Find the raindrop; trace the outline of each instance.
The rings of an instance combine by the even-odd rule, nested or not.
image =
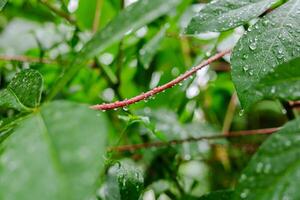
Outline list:
[[[249,47],[251,50],[255,50],[257,48],[257,44],[254,42],[250,44]]]
[[[248,54],[244,54],[243,57],[245,59],[249,58],[248,57]]]
[[[245,72],[249,70],[249,66],[247,65],[243,67],[243,69]]]
[[[266,27],[269,23],[269,20],[267,19],[263,21],[263,23]]]
[[[283,108],[282,110],[282,114],[287,114],[287,110]]]

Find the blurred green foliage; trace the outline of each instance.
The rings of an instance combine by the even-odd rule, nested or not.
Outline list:
[[[215,197],[204,196],[203,199],[229,199],[232,192],[226,190],[235,188],[238,179],[250,158],[267,136],[257,135],[244,137],[187,142],[177,145],[169,145],[125,151],[104,151],[105,146],[111,147],[134,144],[172,141],[207,136],[213,136],[245,130],[279,127],[289,120],[288,110],[280,100],[269,99],[258,102],[245,111],[240,106],[230,72],[230,59],[228,55],[197,72],[194,76],[180,84],[152,98],[121,109],[100,113],[97,119],[91,119],[98,114],[77,103],[93,105],[99,103],[116,101],[129,98],[168,82],[217,52],[234,47],[239,39],[270,5],[237,24],[241,26],[222,32],[206,32],[188,36],[183,34],[190,21],[205,5],[208,1],[190,0],[169,0],[173,4],[163,8],[163,1],[140,0],[139,5],[130,0],[9,0],[0,15],[0,152],[12,151],[23,159],[21,146],[13,150],[14,142],[36,126],[35,119],[39,112],[61,112],[60,123],[51,120],[51,113],[46,114],[46,126],[53,127],[50,131],[50,135],[60,133],[66,135],[52,139],[58,155],[70,154],[70,160],[75,161],[77,156],[71,153],[78,144],[95,153],[89,155],[95,160],[84,164],[85,160],[62,163],[61,170],[70,172],[65,176],[74,178],[70,182],[56,183],[55,176],[48,184],[66,184],[68,196],[61,195],[60,191],[56,193],[56,199],[76,199],[77,192],[85,198],[98,199],[143,199],[147,200],[196,199],[212,191],[227,189],[223,192],[217,193]],[[20,96],[26,100],[37,99],[34,105],[28,104],[30,108],[37,108],[30,114],[15,106],[23,101],[16,102],[11,106],[7,106],[5,93],[16,80],[15,75],[20,76],[29,69],[43,77],[43,81],[34,78],[36,92],[22,90]],[[17,199],[13,195],[15,187],[5,183],[18,184],[7,180],[1,180],[0,184],[6,191],[0,190],[0,199]],[[87,190],[73,187],[82,175],[82,184]],[[42,167],[55,171],[59,169],[43,166],[52,162],[50,157],[46,163],[42,163]],[[109,32],[101,32],[112,21],[113,27]],[[36,200],[42,190],[47,190],[45,185],[40,185],[40,190],[36,194]],[[139,12],[132,14],[128,7],[138,8]],[[48,147],[52,146],[44,141],[37,141]],[[43,82],[41,101],[42,106],[38,108],[39,102]],[[54,98],[55,102],[49,102],[49,93]],[[59,78],[66,79],[60,84],[56,84]],[[4,178],[18,179],[13,174]],[[142,9],[143,1],[150,7]],[[20,129],[16,128],[19,123],[26,127]],[[25,159],[23,164],[36,161]],[[31,142],[26,139],[21,145],[25,145]],[[5,173],[4,167],[0,165],[0,172]],[[104,171],[100,166],[105,159]],[[74,128],[67,125],[71,120]],[[10,196],[2,195],[6,192],[10,192]],[[83,172],[91,172],[87,176]],[[30,89],[25,83],[24,88]],[[23,118],[29,117],[24,123]],[[48,199],[55,198],[50,195]]]

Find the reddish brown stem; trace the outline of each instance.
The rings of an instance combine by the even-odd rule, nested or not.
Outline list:
[[[43,59],[31,57],[19,55],[13,55],[15,56],[7,55],[0,55],[0,60],[3,61],[15,61],[20,62],[37,63],[43,63],[47,64],[56,63],[56,61],[48,59],[44,59],[43,57]]]
[[[124,107],[149,98],[167,89],[171,88],[194,74],[199,70],[222,57],[227,54],[231,52],[231,50],[227,50],[219,53],[213,56],[201,63],[197,66],[194,67],[190,70],[179,76],[175,79],[161,86],[155,88],[145,93],[143,93],[137,96],[127,100],[114,102],[114,103],[103,104],[91,106],[92,109],[99,110],[109,110]]]
[[[155,147],[162,147],[181,144],[189,142],[196,142],[202,140],[209,140],[227,138],[234,138],[246,136],[255,135],[268,135],[278,131],[282,127],[277,127],[275,128],[271,128],[254,130],[238,131],[228,133],[230,134],[224,135],[225,134],[211,136],[193,137],[185,139],[179,140],[173,140],[166,142],[160,142],[146,143],[130,145],[127,145],[115,147],[111,147],[107,150],[110,151],[122,152],[127,151],[133,151],[137,150],[150,148]]]
[[[300,107],[300,101],[290,101],[289,104],[291,107],[296,108]]]

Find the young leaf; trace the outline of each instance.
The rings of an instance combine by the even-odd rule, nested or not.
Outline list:
[[[20,125],[1,145],[5,149],[0,158],[0,199],[5,200],[24,199],[22,200],[42,199],[46,200],[87,199],[95,192],[97,178],[102,169],[107,130],[104,115],[99,115],[85,106],[63,101],[58,101],[42,106],[39,111],[28,116]]]
[[[7,0],[0,0],[0,10],[1,12],[7,2]]]
[[[109,169],[106,190],[106,199],[109,200],[132,200],[139,199],[139,197],[143,189],[143,186],[144,182],[142,173],[137,169],[133,167],[121,164],[117,164],[115,165]]]
[[[288,64],[285,64],[300,56],[300,0],[290,0],[285,4],[267,15],[250,28],[242,37],[234,49],[231,60],[232,64],[232,78],[236,88],[239,97],[243,107],[247,108],[254,103],[266,97],[277,97],[290,99],[300,98],[300,93],[294,90],[296,84],[299,79],[299,70],[296,69],[298,60]],[[278,91],[285,91],[283,92],[276,92]]]
[[[298,119],[292,121],[287,124],[277,133],[269,137],[254,156],[246,168],[241,176],[234,195],[235,199],[267,200],[284,199],[300,199],[299,185],[300,177],[300,164],[299,159],[300,151],[299,147],[300,143],[300,139],[299,135],[300,129],[300,120]]]
[[[12,80],[6,89],[0,91],[0,107],[5,108],[12,108],[21,111],[27,111],[37,107],[40,102],[42,89],[43,81],[42,77],[40,73],[34,70],[24,70],[17,74]]]
[[[254,18],[259,16],[263,13],[279,0],[216,0],[208,4],[200,11],[198,16],[194,17],[188,26],[186,30],[186,34],[198,34],[202,32],[214,31],[216,32],[225,31],[244,24]]]
[[[199,198],[199,200],[230,200],[232,199],[233,191],[229,190],[225,190],[223,191],[218,191],[210,193],[207,195],[205,195]]]
[[[62,78],[58,80],[57,84],[53,88],[53,89],[49,95],[49,99],[53,98],[57,93],[81,68],[85,60],[89,59],[95,56],[109,46],[121,39],[127,32],[136,30],[141,27],[150,22],[167,13],[176,7],[181,1],[179,0],[141,0],[129,6],[125,9],[117,16],[103,29],[99,32],[95,34],[93,38],[85,45],[73,63],[66,72]]]

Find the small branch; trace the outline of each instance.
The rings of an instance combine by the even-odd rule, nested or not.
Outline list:
[[[7,62],[15,61],[19,62],[36,63],[40,63],[49,64],[58,63],[54,60],[49,59],[41,58],[43,59],[39,58],[31,57],[19,55],[13,55],[15,56],[7,55],[0,55],[0,61],[9,61]]]
[[[161,86],[155,88],[145,93],[143,93],[137,96],[127,100],[114,102],[114,103],[103,104],[91,106],[92,109],[97,110],[107,110],[119,108],[124,107],[149,98],[167,89],[171,88],[176,85],[183,81],[194,74],[199,70],[213,62],[218,59],[231,52],[231,50],[226,50],[215,55],[203,62],[202,63],[183,74],[179,76],[175,79]]]
[[[57,15],[67,20],[69,23],[74,25],[77,26],[76,21],[74,18],[67,13],[61,10],[60,10],[56,7],[51,4],[46,0],[40,0],[38,1],[42,3],[40,4],[42,4]]]
[[[99,25],[101,16],[101,12],[103,5],[103,1],[105,0],[97,0],[96,4],[95,17],[94,15],[93,26],[93,33],[97,32]]]
[[[177,145],[189,142],[195,142],[203,140],[223,139],[224,138],[236,138],[245,136],[258,135],[268,135],[273,133],[276,132],[282,128],[280,127],[275,127],[277,128],[272,128],[253,130],[239,131],[231,132],[227,134],[216,135],[212,136],[194,137],[189,138],[180,140],[173,140],[166,142],[160,142],[146,143],[130,145],[119,146],[117,147],[112,147],[108,148],[108,151],[122,152],[129,151],[133,151],[137,150],[150,148],[155,147],[164,147],[173,145]]]
[[[228,134],[230,129],[235,112],[236,108],[237,101],[238,101],[236,93],[235,92],[232,96],[228,105],[227,111],[224,119],[222,131],[223,134]]]
[[[300,101],[289,101],[289,105],[293,108],[295,108],[300,107]]]

